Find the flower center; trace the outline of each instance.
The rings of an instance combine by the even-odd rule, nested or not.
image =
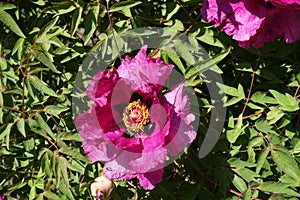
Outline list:
[[[144,130],[144,128],[150,120],[150,116],[149,111],[147,106],[139,100],[138,101],[134,101],[130,103],[129,104],[125,109],[123,115],[123,120],[126,127],[129,131],[138,132],[140,132]]]

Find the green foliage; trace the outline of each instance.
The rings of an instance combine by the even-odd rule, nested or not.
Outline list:
[[[75,127],[72,111],[72,94],[76,75],[85,57],[100,46],[104,49],[101,53],[104,58],[109,51],[106,39],[130,29],[150,26],[171,28],[189,36],[189,43],[174,42],[174,49],[162,49],[160,56],[167,62],[174,64],[186,79],[187,85],[192,86],[197,95],[201,113],[197,138],[186,152],[178,160],[166,167],[162,183],[158,184],[154,190],[146,191],[139,187],[136,180],[116,182],[117,186],[112,199],[288,199],[295,199],[299,198],[300,176],[300,122],[299,107],[300,89],[299,42],[288,45],[281,41],[268,44],[260,49],[241,49],[236,42],[203,21],[200,14],[201,1],[189,0],[175,1],[152,1],[148,0],[134,1],[97,1],[77,0],[71,1],[17,0],[16,3],[0,3],[0,177],[0,194],[5,194],[10,199],[93,199],[89,187],[94,178],[102,174],[102,163],[91,163],[82,148],[81,139]],[[221,74],[224,82],[217,85],[226,96],[224,100],[227,111],[226,122],[216,146],[205,158],[198,158],[197,153],[205,137],[214,106],[207,88],[204,72],[209,69]],[[204,47],[211,57],[198,61],[194,60],[192,49],[200,47]],[[116,37],[120,50],[126,47],[126,42]],[[151,31],[143,33],[133,33],[137,36],[152,35]],[[119,54],[115,50],[110,56],[115,57]],[[174,38],[169,37],[164,42],[168,42]]]

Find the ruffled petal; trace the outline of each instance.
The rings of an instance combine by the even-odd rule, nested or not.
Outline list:
[[[143,188],[147,190],[151,190],[154,189],[155,185],[161,182],[162,181],[162,177],[164,170],[163,168],[156,171],[140,174],[139,173],[137,177],[138,179],[140,184]]]
[[[148,46],[144,45],[136,56],[131,60],[127,57],[118,68],[118,72],[120,77],[130,80],[134,81],[135,85],[132,87],[136,89],[139,88],[146,84],[152,84],[159,87],[156,90],[160,91],[161,87],[165,82],[169,76],[174,66],[173,65],[169,65],[164,62],[158,58],[147,57],[147,47]]]
[[[266,17],[264,22],[261,26],[256,35],[252,36],[249,41],[239,42],[240,46],[247,48],[253,45],[255,47],[261,47],[266,42],[272,42],[279,38],[283,37],[287,43],[291,43],[297,41],[300,37],[300,25],[299,21],[300,17],[300,10],[291,10],[279,8],[273,8]]]
[[[285,8],[296,9],[300,9],[300,0],[266,0],[266,2],[270,2],[273,6],[280,8]]]
[[[206,21],[214,23],[216,27],[219,27],[225,32],[229,35],[233,35],[233,39],[240,41],[245,41],[249,40],[251,36],[255,35],[257,31],[260,27],[263,22],[266,15],[267,15],[268,9],[267,7],[261,6],[260,0],[239,0],[241,1],[233,0],[204,0],[201,10],[203,17]]]

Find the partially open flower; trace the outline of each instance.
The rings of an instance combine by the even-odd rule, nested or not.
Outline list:
[[[184,148],[194,140],[196,136],[194,129],[190,124],[195,120],[194,114],[190,113],[190,104],[188,96],[185,91],[184,82],[177,83],[174,87],[168,88],[164,87],[164,84],[169,77],[173,69],[173,65],[169,65],[158,58],[147,57],[147,46],[143,46],[137,55],[132,60],[127,56],[122,62],[118,69],[106,70],[99,72],[90,83],[87,89],[87,96],[95,102],[87,112],[78,116],[76,120],[76,125],[80,132],[80,135],[83,139],[83,148],[93,162],[100,161],[105,162],[103,173],[110,179],[120,180],[136,178],[139,180],[141,186],[146,189],[153,189],[157,183],[161,182],[165,164],[168,158],[171,160],[182,152]]]
[[[101,177],[97,177],[91,185],[91,190],[92,196],[97,197],[97,199],[105,198],[109,197],[113,190],[114,190],[115,186],[113,182],[109,179],[103,176],[99,176]]]

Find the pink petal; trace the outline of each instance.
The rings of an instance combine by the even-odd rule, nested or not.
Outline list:
[[[137,178],[139,179],[139,182],[142,187],[147,190],[151,190],[154,189],[155,185],[161,182],[162,181],[162,177],[164,170],[163,168],[156,171],[146,173],[142,174],[138,174]]]

